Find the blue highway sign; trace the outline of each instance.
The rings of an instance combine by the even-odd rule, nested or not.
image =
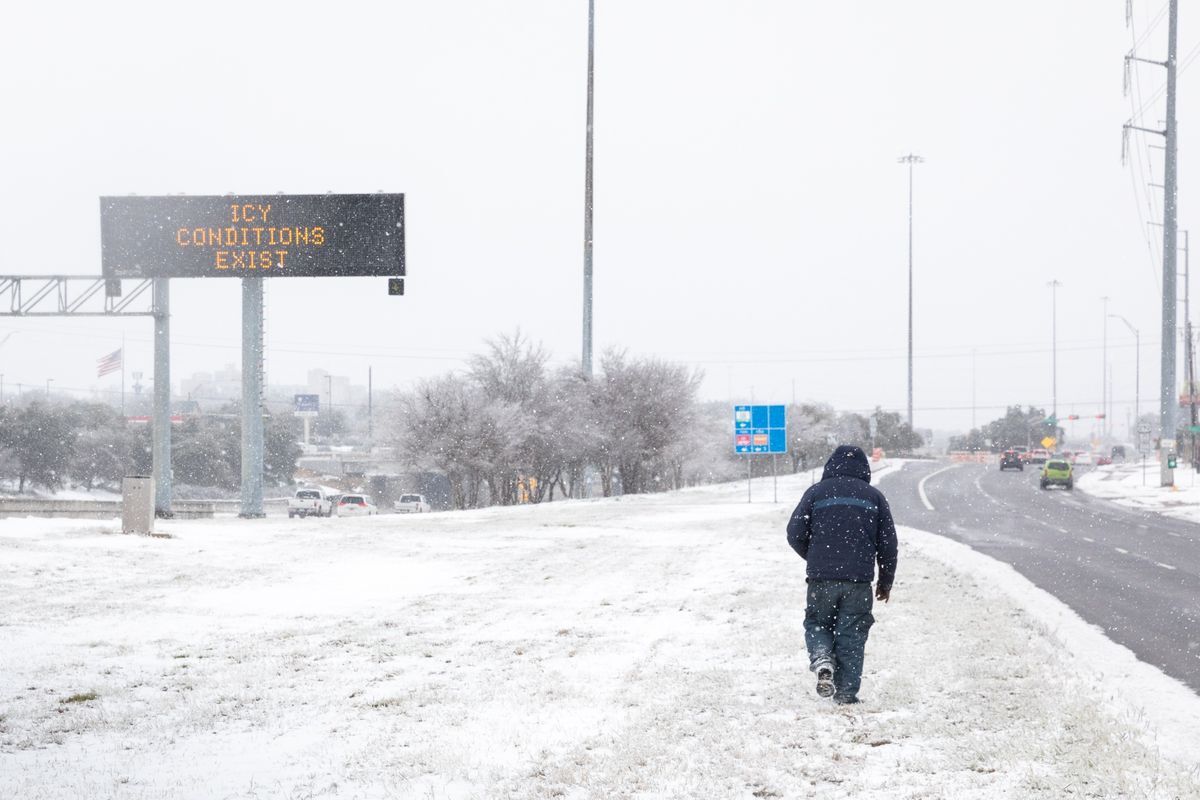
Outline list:
[[[734,409],[734,442],[735,454],[775,454],[787,452],[786,411],[785,405],[736,405]]]

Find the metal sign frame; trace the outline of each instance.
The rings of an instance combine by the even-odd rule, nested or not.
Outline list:
[[[734,450],[736,454],[747,456],[747,501],[752,503],[753,467],[753,455],[771,455],[774,492],[774,502],[778,502],[777,471],[777,455],[787,452],[787,406],[778,404],[768,405],[743,404],[734,406]]]

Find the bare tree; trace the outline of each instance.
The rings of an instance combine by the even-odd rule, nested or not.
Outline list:
[[[479,507],[486,476],[494,472],[515,445],[513,434],[519,415],[517,408],[511,404],[488,397],[472,382],[454,374],[421,382],[416,389],[398,396],[394,422],[394,439],[399,451],[408,462],[419,468],[440,471],[451,483],[453,504],[457,508]]]
[[[613,492],[613,469],[619,477],[622,493],[638,493],[680,482],[682,475],[682,455],[694,431],[696,394],[701,377],[699,373],[682,366],[652,358],[630,360],[623,351],[609,351],[601,359],[602,375],[597,381],[596,404],[600,411],[605,443],[597,463],[606,497]]]

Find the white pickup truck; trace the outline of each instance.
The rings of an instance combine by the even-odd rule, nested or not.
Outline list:
[[[426,500],[423,495],[415,494],[403,494],[399,500],[394,502],[393,507],[397,513],[426,513],[432,511],[431,506]]]
[[[287,509],[289,518],[313,516],[322,517],[331,517],[333,513],[333,504],[331,496],[322,489],[318,488],[303,488],[297,490],[292,498],[288,498]]]

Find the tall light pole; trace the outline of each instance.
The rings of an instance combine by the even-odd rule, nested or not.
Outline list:
[[[1063,284],[1055,278],[1046,284],[1052,288],[1052,413],[1052,417],[1055,421],[1055,427],[1057,427],[1057,323],[1056,319],[1057,295],[1057,288]]]
[[[1108,434],[1109,423],[1108,416],[1109,411],[1108,382],[1107,339],[1108,302],[1110,298],[1105,296],[1100,298],[1103,304],[1103,315],[1102,322],[1103,328],[1102,343],[1102,406],[1101,411],[1103,415],[1101,427],[1101,438],[1106,438]]]
[[[50,397],[50,384],[55,379],[51,378],[46,378],[46,392],[45,396],[48,401]]]
[[[593,259],[592,255],[593,235],[593,100],[594,78],[594,0],[588,0],[588,55],[586,112],[585,177],[584,239],[584,259],[582,371],[585,377],[590,379],[593,372]]]
[[[1119,314],[1110,314],[1107,316],[1119,319],[1135,335],[1135,348],[1136,352],[1135,361],[1135,406],[1134,415],[1135,425],[1139,424],[1140,412],[1140,332],[1129,321]]]
[[[971,427],[973,431],[976,427],[976,359],[977,351],[973,347],[972,352],[972,420]]]
[[[908,163],[909,183],[908,222],[908,347],[907,370],[908,374],[907,389],[907,420],[910,430],[913,426],[913,165],[924,161],[923,157],[911,153],[898,159],[898,163]]]

